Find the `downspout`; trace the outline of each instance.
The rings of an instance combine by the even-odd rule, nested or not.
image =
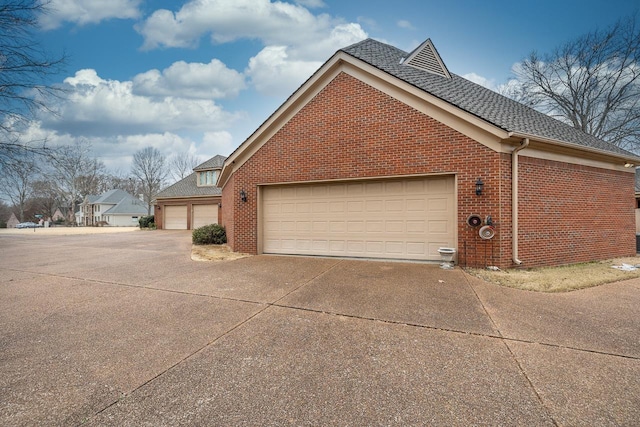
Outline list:
[[[524,138],[521,142],[519,146],[512,151],[512,256],[513,262],[517,265],[521,265],[522,261],[518,259],[518,153],[529,145],[529,138]]]

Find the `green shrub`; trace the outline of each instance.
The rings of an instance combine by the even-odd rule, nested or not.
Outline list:
[[[193,230],[192,235],[192,240],[193,244],[201,245],[210,244],[225,244],[227,241],[226,236],[226,232],[224,227],[218,224],[210,224]]]
[[[156,229],[155,228],[154,215],[149,215],[151,216],[143,216],[139,218],[138,222],[141,229],[146,228]]]

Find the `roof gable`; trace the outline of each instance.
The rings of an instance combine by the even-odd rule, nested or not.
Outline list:
[[[525,138],[529,138],[549,147],[554,146],[572,153],[577,149],[588,155],[597,155],[611,164],[620,162],[640,164],[640,158],[629,152],[585,133],[553,118],[452,73],[448,71],[430,40],[426,41],[410,54],[398,48],[370,39],[366,39],[338,51],[326,62],[270,116],[226,159],[218,181],[219,187],[224,187],[235,170],[240,167],[283,126],[341,72],[346,72],[378,89],[495,150],[510,152],[514,144]],[[432,55],[438,64],[435,70],[428,71],[406,62],[420,55]],[[564,157],[571,160],[574,153]]]
[[[451,75],[445,65],[430,39],[428,39],[419,46],[405,59],[401,59],[401,63],[414,67],[418,69],[450,79]]]
[[[547,115],[454,74],[450,74],[450,78],[409,65],[401,59],[411,55],[397,48],[371,39],[367,39],[343,49],[342,51],[378,69],[444,101],[485,121],[509,132],[596,149],[623,156],[635,157],[632,153],[597,138]],[[428,41],[422,44],[423,50],[428,47]]]
[[[197,171],[216,169],[222,169],[223,164],[227,157],[221,155],[217,155],[197,166],[192,170]]]

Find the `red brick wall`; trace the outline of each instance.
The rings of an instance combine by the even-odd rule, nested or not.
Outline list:
[[[528,265],[555,265],[635,255],[634,175],[629,173],[537,159],[520,157],[519,167],[519,257]]]
[[[461,265],[478,266],[496,265],[503,267],[511,266],[511,157],[507,154],[499,154],[458,132],[342,72],[283,127],[244,164],[239,168],[223,190],[223,223],[226,227],[230,246],[236,251],[257,253],[258,226],[257,209],[257,188],[259,184],[354,178],[386,177],[401,175],[450,173],[456,175],[458,196],[458,259]],[[494,239],[487,241],[480,239],[476,229],[466,225],[467,216],[474,213],[485,217],[490,214],[496,224],[497,233]],[[526,266],[546,263],[545,246],[536,249],[534,243],[521,247],[521,259],[528,257],[533,261]],[[475,182],[480,176],[485,184],[482,196],[475,196]],[[239,193],[243,188],[249,196],[246,203],[240,202]],[[526,222],[523,226],[529,237],[533,230]],[[521,206],[529,202],[522,198]],[[530,176],[526,171],[522,179]]]

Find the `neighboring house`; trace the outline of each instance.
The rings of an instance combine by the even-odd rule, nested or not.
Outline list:
[[[8,220],[7,219],[6,227],[9,228],[15,228],[16,225],[20,222],[17,218],[15,214],[12,212]]]
[[[65,220],[65,216],[62,213],[60,209],[61,208],[56,208],[55,212],[54,213],[51,217],[51,221],[54,222],[63,221]]]
[[[225,159],[224,156],[217,155],[194,168],[194,172],[157,194],[154,210],[156,228],[161,229],[194,229],[202,226],[219,222],[219,208],[221,200],[221,189],[215,185]]]
[[[439,260],[439,247],[455,248],[459,265],[505,267],[555,265],[634,255],[634,167],[640,158],[450,72],[429,39],[410,54],[387,44],[368,39],[338,51],[226,159],[217,185],[222,188],[222,220],[231,249],[238,252],[422,260]]]
[[[122,190],[114,189],[97,196],[93,195],[86,196],[76,216],[80,224],[87,226],[101,225],[118,226],[136,226],[140,217],[146,215],[147,211],[146,205],[139,199]]]

